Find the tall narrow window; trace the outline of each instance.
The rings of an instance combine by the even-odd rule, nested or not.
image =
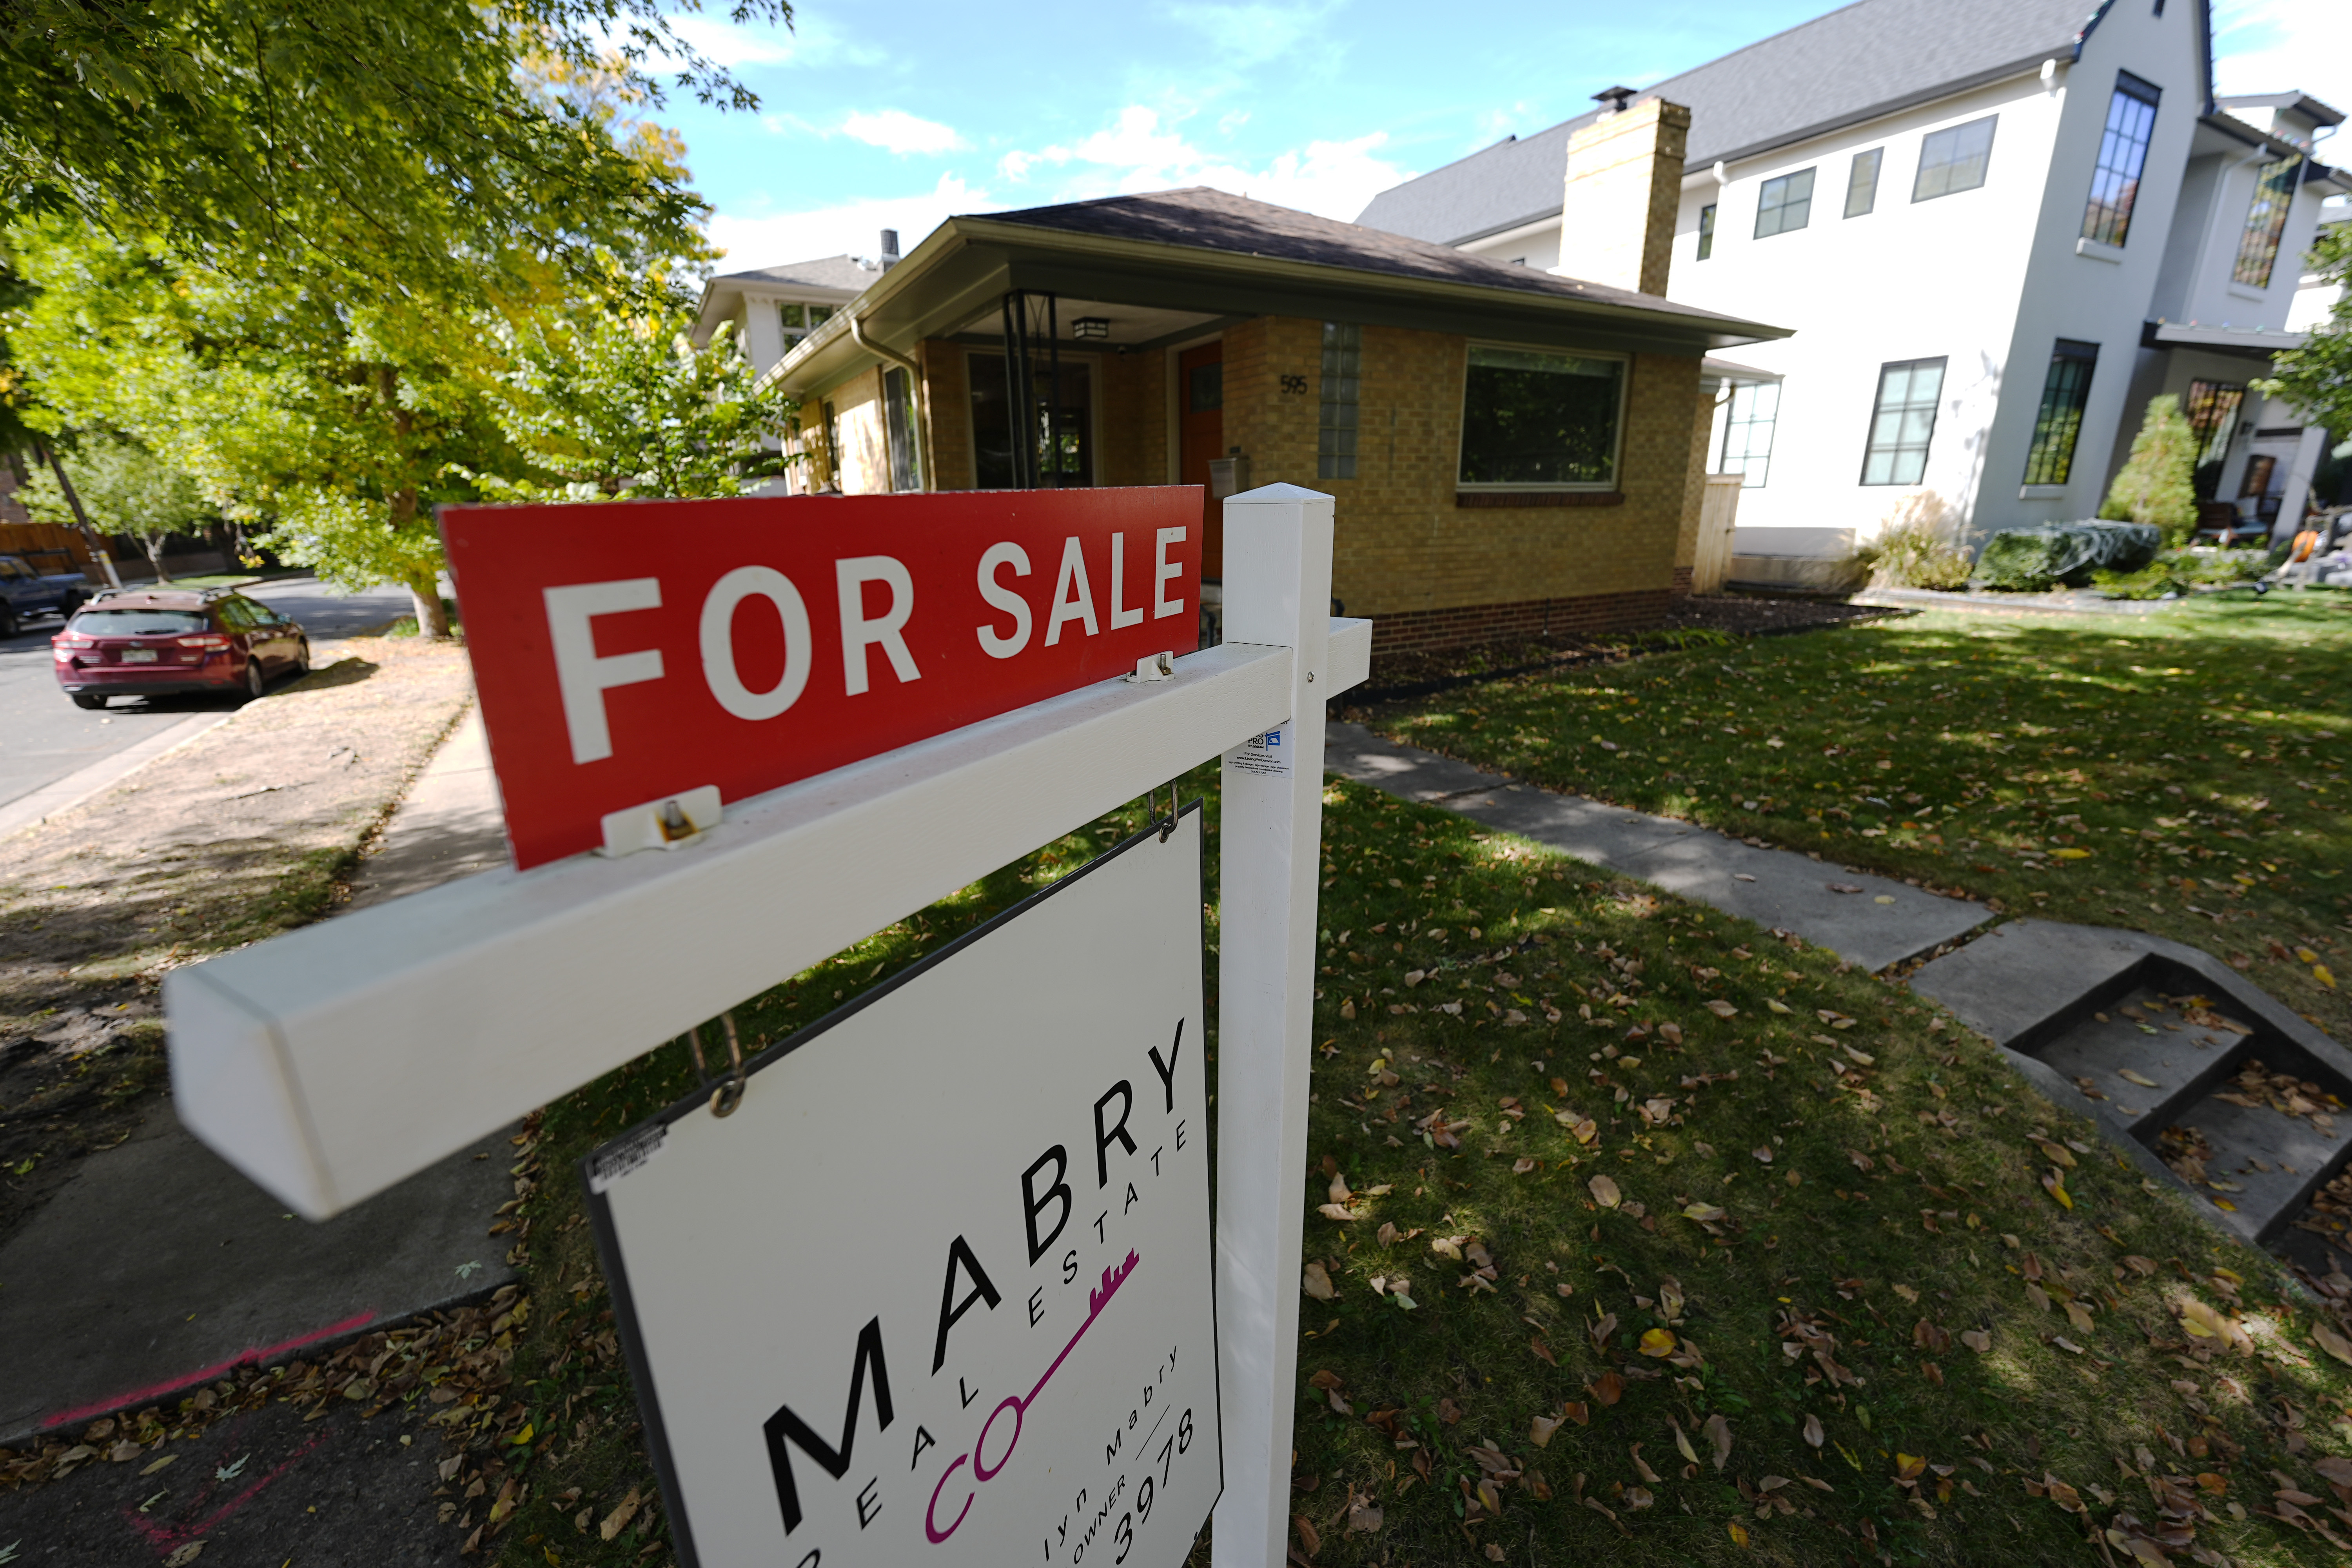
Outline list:
[[[2045,379],[2023,479],[2027,486],[2059,486],[2067,484],[2099,348],[2095,343],[2057,339]]]
[[[1808,226],[1815,171],[1809,169],[1763,182],[1760,191],[1755,235],[1759,238],[1804,228]]]
[[[1930,446],[1947,361],[1942,357],[1883,365],[1869,432],[1861,484],[1914,486],[1921,481]]]
[[[1717,204],[1706,204],[1700,209],[1696,259],[1705,260],[1711,258],[1717,221]]]
[[[1322,332],[1319,429],[1318,434],[1318,477],[1324,479],[1354,479],[1357,474],[1357,449],[1360,384],[1361,326],[1352,324],[1325,322]]]
[[[1855,153],[1851,163],[1848,186],[1843,216],[1849,218],[1870,214],[1874,210],[1884,150],[1874,148]]]
[[[1742,475],[1743,488],[1761,488],[1767,483],[1780,388],[1778,383],[1736,385],[1727,408],[1723,448],[1715,472]]]
[[[2235,431],[2236,420],[2247,390],[2244,385],[2191,380],[2184,410],[2199,444],[2197,467],[2219,463],[2224,458]]]
[[[2156,87],[2120,70],[2111,99],[2082,228],[2082,237],[2096,243],[2118,247],[2125,245],[2136,196],[2148,149],[2160,91]]]
[[[2269,286],[2302,160],[2292,154],[2261,168],[2232,273],[2235,281],[2249,288],[2266,289]]]
[[[824,448],[825,488],[837,491],[844,489],[842,456],[840,445],[839,424],[836,405],[830,398],[821,403],[821,417]]]
[[[919,444],[920,421],[915,404],[912,379],[905,369],[892,366],[885,371],[884,381],[886,423],[893,492],[919,491],[923,489]]]
[[[1920,158],[1912,199],[1915,203],[1980,187],[1984,184],[1998,116],[1988,117],[1930,133],[1922,139]]]

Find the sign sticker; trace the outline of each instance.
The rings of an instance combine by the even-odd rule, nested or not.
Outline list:
[[[1200,813],[1192,807],[1166,840],[1150,829],[755,1064],[740,1107],[721,1120],[697,1096],[583,1162],[602,1248],[685,1566],[1005,1563],[1179,1568],[1222,1489],[1202,1016]]]
[[[1239,747],[1225,754],[1224,763],[1236,772],[1255,776],[1288,776],[1292,771],[1290,761],[1289,725],[1251,737]]]

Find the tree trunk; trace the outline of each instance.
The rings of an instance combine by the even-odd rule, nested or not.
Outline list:
[[[420,636],[436,640],[447,640],[452,636],[444,604],[438,593],[436,576],[428,569],[421,569],[404,583],[411,594]]]
[[[142,542],[156,575],[159,584],[168,584],[171,581],[163,564],[163,554],[165,546],[168,541],[165,535],[149,535],[142,538]]]
[[[43,443],[37,447],[37,454],[46,460],[58,482],[62,493],[73,513],[90,555],[100,567],[110,587],[120,589],[122,585],[119,573],[102,540],[90,522],[55,449]]]

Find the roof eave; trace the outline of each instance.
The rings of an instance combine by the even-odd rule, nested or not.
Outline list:
[[[1450,330],[1475,336],[1482,323],[1501,331],[1511,320],[1552,319],[1563,335],[1646,340],[1647,347],[1697,354],[1792,335],[1792,330],[1660,301],[1655,305],[1557,295],[1115,237],[1091,235],[988,218],[952,217],[865,295],[860,314],[866,335],[898,350],[967,321],[1012,287],[1040,288],[1070,294],[1104,288],[1140,295],[1132,302],[1166,304],[1171,286],[1188,299],[1181,307],[1229,314],[1236,305],[1249,313],[1288,313],[1281,305],[1354,304],[1375,317],[1451,317]],[[835,384],[877,359],[852,341],[844,316],[812,335],[766,377],[788,392],[803,393]],[[907,298],[919,280],[952,267],[961,272],[937,302],[919,306]]]

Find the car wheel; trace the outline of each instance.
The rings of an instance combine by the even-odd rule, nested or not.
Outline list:
[[[299,641],[296,654],[291,666],[292,672],[298,677],[309,673],[311,668],[311,655],[309,641],[305,638]]]
[[[89,710],[103,710],[108,704],[108,699],[102,694],[86,693],[68,693],[70,699],[78,708]]]
[[[18,618],[12,607],[0,604],[0,637],[7,637],[16,636],[20,628]]]
[[[268,684],[260,661],[257,658],[248,658],[246,668],[244,686],[246,701],[257,700],[267,695]]]

